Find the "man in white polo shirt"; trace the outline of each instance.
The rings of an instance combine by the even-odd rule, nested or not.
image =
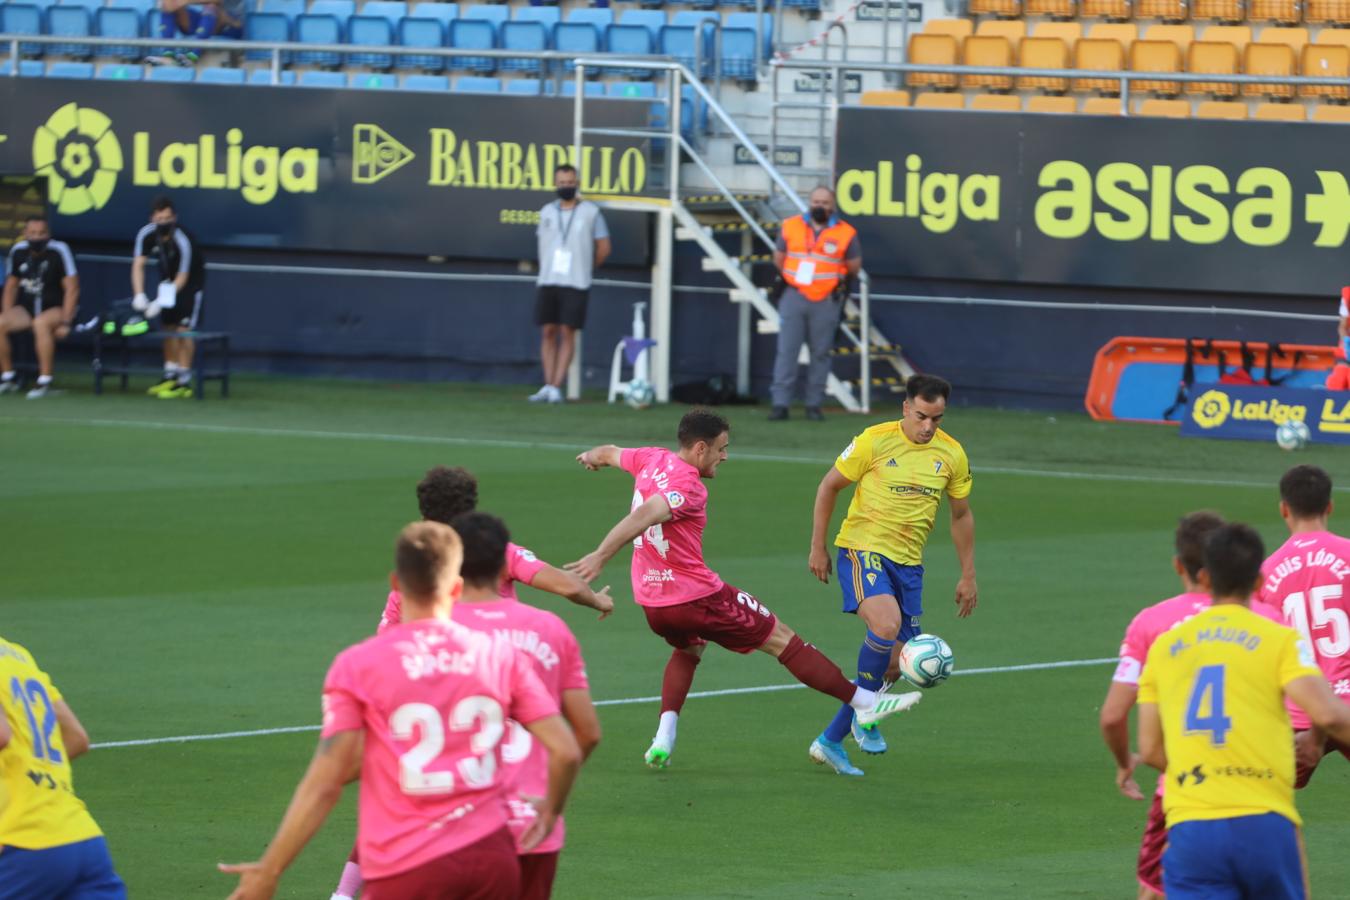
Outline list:
[[[541,349],[544,386],[528,398],[532,402],[563,403],[562,385],[574,354],[576,332],[583,329],[593,269],[601,266],[612,250],[607,226],[597,204],[578,198],[578,172],[572,165],[564,164],[556,169],[554,178],[558,199],[542,208],[537,230],[539,268],[536,319],[542,330]]]

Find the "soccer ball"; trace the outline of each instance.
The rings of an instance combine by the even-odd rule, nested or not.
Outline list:
[[[912,684],[921,688],[934,687],[950,677],[954,669],[954,655],[949,645],[939,636],[924,633],[911,638],[901,649],[899,663],[901,675]]]
[[[646,409],[654,402],[654,388],[644,380],[640,379],[635,379],[628,384],[625,395],[625,402],[634,409]]]
[[[1280,424],[1276,430],[1275,439],[1278,446],[1282,449],[1288,451],[1303,449],[1310,441],[1310,431],[1307,425],[1301,421],[1290,419]]]

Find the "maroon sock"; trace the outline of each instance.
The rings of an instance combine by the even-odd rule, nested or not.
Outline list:
[[[348,862],[354,863],[359,865],[360,861],[359,856],[359,845],[355,844],[354,845],[348,859]]]
[[[676,649],[672,654],[664,671],[661,695],[661,713],[672,711],[679,714],[691,688],[697,666],[702,658]]]
[[[778,659],[798,681],[813,689],[832,696],[847,704],[851,702],[858,687],[846,678],[838,666],[811,644],[805,642],[798,636],[794,635]]]

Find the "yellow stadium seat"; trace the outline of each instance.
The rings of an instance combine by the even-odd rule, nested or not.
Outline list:
[[[1243,73],[1253,75],[1293,76],[1297,74],[1295,52],[1291,47],[1285,44],[1269,44],[1259,42],[1246,45],[1243,60]],[[1250,96],[1265,96],[1279,98],[1294,97],[1295,87],[1289,84],[1261,83],[1243,85],[1243,94]]]
[[[1350,0],[1307,0],[1303,12],[1303,21],[1309,24],[1343,24],[1350,21]]]
[[[1326,45],[1333,45],[1350,47],[1350,29],[1340,28],[1322,28],[1318,33],[1314,43]]]
[[[1243,0],[1193,0],[1191,11],[1192,19],[1209,20],[1224,22],[1239,22],[1243,20],[1245,13]]]
[[[963,39],[973,33],[974,27],[973,22],[967,18],[960,18],[956,19],[935,19],[929,20],[925,23],[922,33],[927,34],[944,34],[953,36],[959,40]]]
[[[965,109],[965,96],[959,93],[929,92],[919,94],[915,100],[913,107],[919,109]]]
[[[1274,103],[1262,103],[1257,105],[1253,118],[1258,120],[1273,121],[1306,121],[1306,108],[1300,104]]]
[[[1076,112],[1076,102],[1073,97],[1063,96],[1031,96],[1026,103],[1026,112],[1035,113],[1071,114]]]
[[[1126,47],[1138,38],[1138,27],[1132,23],[1099,23],[1091,26],[1087,33],[1087,37],[1097,39],[1114,39]]]
[[[1300,0],[1249,0],[1247,12],[1247,22],[1268,22],[1291,25],[1300,22],[1301,6]]]
[[[1136,17],[1143,19],[1154,18],[1170,22],[1179,22],[1188,18],[1189,12],[1186,0],[1137,0],[1134,10]]]
[[[1136,108],[1136,115],[1150,117],[1187,118],[1191,116],[1190,101],[1178,99],[1166,99],[1150,98],[1140,102]]]
[[[1016,20],[987,20],[980,23],[976,26],[975,34],[979,36],[1002,36],[1015,46],[1017,42],[1026,36],[1026,23],[1023,19]]]
[[[1195,111],[1195,117],[1205,119],[1221,119],[1242,120],[1247,118],[1248,114],[1247,104],[1243,102],[1206,100],[1200,102]]]
[[[1238,50],[1233,44],[1225,42],[1197,41],[1191,44],[1187,56],[1187,72],[1199,74],[1236,74],[1238,70]],[[1188,82],[1185,88],[1187,94],[1214,94],[1218,96],[1231,97],[1237,95],[1237,87],[1236,83],[1204,82]]]
[[[913,64],[956,65],[958,61],[958,41],[954,36],[942,34],[917,34],[910,39],[908,61]],[[930,72],[909,72],[905,82],[911,87],[930,86],[934,87],[955,88],[957,84],[956,75]]]
[[[1170,41],[1174,43],[1184,58],[1185,53],[1190,44],[1195,38],[1194,26],[1189,25],[1175,24],[1157,25],[1150,26],[1143,32],[1142,36],[1145,40],[1154,41]]]
[[[1073,18],[1076,14],[1076,0],[1026,0],[1025,11],[1027,16],[1043,16],[1061,19]]]
[[[1302,53],[1302,49],[1310,42],[1310,34],[1308,28],[1296,27],[1265,27],[1259,37],[1260,43],[1269,44],[1283,44],[1292,48],[1296,56]]]
[[[1015,95],[979,93],[974,95],[970,100],[969,108],[973,110],[1016,112],[1021,111],[1021,99]]]
[[[1311,117],[1311,121],[1322,122],[1350,123],[1350,106],[1343,106],[1320,103],[1314,109]]]
[[[893,107],[910,107],[910,95],[908,91],[902,90],[873,90],[862,93],[859,105],[866,106]]]
[[[1123,114],[1119,98],[1099,97],[1090,97],[1084,100],[1080,113],[1091,115],[1106,115],[1119,116]]]
[[[1183,70],[1181,51],[1176,44],[1168,40],[1139,40],[1130,45],[1129,58],[1129,70],[1139,72],[1175,73]],[[1139,80],[1131,82],[1131,91],[1150,92],[1172,96],[1180,92],[1180,82],[1169,81]]]
[[[968,9],[969,15],[976,16],[983,14],[994,15],[1003,18],[1016,18],[1022,14],[1021,0],[971,0]]]
[[[1233,44],[1240,55],[1247,44],[1251,42],[1253,38],[1252,28],[1248,26],[1234,25],[1212,25],[1205,28],[1201,36],[1202,40],[1210,42],[1227,42]]]
[[[1077,42],[1074,49],[1074,68],[1091,70],[1108,71],[1120,70],[1124,68],[1125,58],[1124,49],[1119,41],[1112,39],[1086,38]],[[1119,92],[1121,84],[1119,80],[1099,78],[1074,79],[1072,89],[1076,92],[1092,92],[1097,91],[1115,94]]]
[[[1081,0],[1080,7],[1080,17],[1085,18],[1116,20],[1129,19],[1131,12],[1129,0]]]
[[[1038,35],[1022,39],[1019,50],[1019,66],[1025,68],[1072,69],[1072,58],[1069,46],[1065,41],[1055,37],[1043,37]],[[1064,92],[1069,85],[1066,78],[1034,76],[1025,76],[1017,78],[1017,87],[1022,90],[1039,88],[1049,92]]]
[[[983,35],[977,34],[965,39],[963,46],[963,64],[970,66],[993,67],[1012,67],[1014,63],[1012,43],[1005,37],[997,35]],[[961,81],[963,88],[986,88],[1006,91],[1012,88],[1012,77],[1003,75],[971,74],[962,76]]]
[[[1031,34],[1038,38],[1057,38],[1065,42],[1066,46],[1071,50],[1075,42],[1082,37],[1082,25],[1077,22],[1043,22],[1036,25]]]
[[[1338,45],[1317,43],[1307,45],[1302,49],[1300,70],[1303,75],[1311,77],[1350,78],[1350,47]],[[1331,85],[1305,85],[1300,87],[1300,93],[1304,96],[1320,96],[1341,99],[1350,98],[1350,88]]]

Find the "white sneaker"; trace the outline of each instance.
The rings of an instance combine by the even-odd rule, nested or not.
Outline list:
[[[915,691],[897,695],[885,694],[879,696],[874,704],[870,709],[857,711],[855,715],[857,724],[865,729],[892,715],[908,710],[918,704],[924,695],[920,692]]]
[[[564,396],[561,390],[557,386],[548,385],[549,394],[546,401],[553,404],[560,404],[564,402]]]
[[[39,399],[48,395],[51,388],[51,382],[44,384],[39,384],[27,392],[26,399]]]
[[[528,402],[536,403],[543,402],[551,402],[551,390],[552,386],[546,384],[533,394],[528,397]]]
[[[0,381],[0,394],[17,393],[20,389],[20,385],[17,378]]]
[[[673,744],[667,744],[660,741],[654,740],[644,756],[644,761],[649,768],[667,768],[670,764],[670,759],[673,752]]]

